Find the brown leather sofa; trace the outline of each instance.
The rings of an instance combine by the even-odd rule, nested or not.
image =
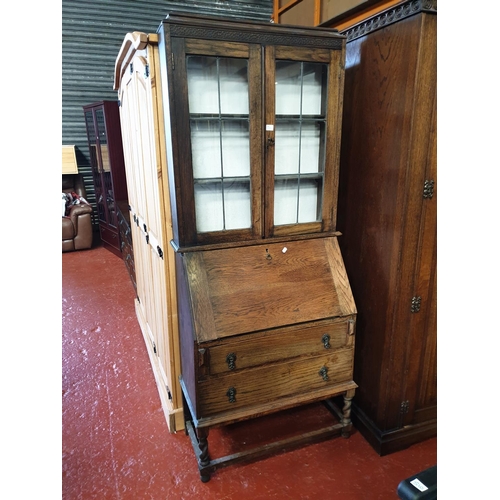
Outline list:
[[[91,248],[93,239],[93,232],[91,216],[92,212],[92,206],[82,203],[70,206],[68,215],[62,217],[62,252],[86,249]],[[80,174],[64,174],[62,177],[62,193],[74,193],[86,199],[86,192],[82,175]]]

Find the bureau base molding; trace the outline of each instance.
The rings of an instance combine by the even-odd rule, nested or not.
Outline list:
[[[352,411],[352,420],[354,425],[379,455],[382,456],[407,448],[412,445],[437,435],[437,418],[417,424],[404,426],[403,428],[387,431],[382,431],[376,425],[359,407],[353,404]]]
[[[185,432],[189,437],[197,460],[201,482],[208,482],[213,472],[226,466],[251,462],[266,457],[290,451],[311,444],[319,442],[339,436],[349,439],[352,428],[352,423],[350,418],[351,404],[357,385],[352,382],[338,385],[344,386],[344,390],[338,392],[336,396],[343,396],[343,407],[338,406],[332,397],[325,400],[325,396],[307,397],[303,403],[321,402],[339,422],[318,429],[283,439],[214,459],[210,458],[208,443],[209,429],[221,425],[225,425],[246,419],[261,416],[295,407],[301,403],[295,398],[287,398],[278,405],[274,402],[268,405],[262,405],[257,409],[253,408],[250,413],[240,410],[237,414],[231,413],[230,417],[224,414],[216,418],[194,419],[190,409],[190,402],[184,393],[185,388],[181,376],[180,380],[183,391],[183,397],[185,424]]]
[[[185,428],[183,408],[174,408],[168,393],[167,386],[163,376],[161,367],[159,363],[158,357],[155,353],[148,334],[147,323],[143,314],[142,308],[138,300],[135,298],[135,310],[138,321],[145,343],[161,402],[162,409],[164,413],[169,430],[172,434]]]

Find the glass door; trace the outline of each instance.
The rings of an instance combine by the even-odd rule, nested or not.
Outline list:
[[[178,40],[179,64],[184,68],[176,68],[174,75],[179,77],[177,95],[186,95],[184,103],[177,101],[176,106],[182,105],[188,120],[176,120],[178,131],[189,143],[186,160],[192,167],[191,172],[181,172],[183,194],[186,200],[194,200],[194,204],[183,203],[180,209],[189,228],[186,240],[200,243],[229,241],[254,238],[262,234],[261,215],[262,138],[261,133],[262,99],[262,89],[260,85],[261,63],[261,47],[257,45],[238,43],[227,44],[213,41],[209,44],[194,39]],[[182,84],[181,71],[186,77]]]
[[[187,56],[187,79],[190,117],[191,143],[196,219],[196,229],[198,233],[251,228],[250,139],[249,97],[248,86],[248,60],[223,57],[197,56]]]
[[[94,114],[91,108],[90,110],[85,111],[85,118],[89,147],[90,160],[91,164],[94,183],[95,197],[99,221],[103,222],[107,222],[105,203],[104,190],[102,182],[102,175],[101,158],[98,151],[99,146],[98,137],[94,120]]]
[[[334,178],[331,172],[335,164],[332,160],[335,128],[329,120],[332,114],[332,100],[330,95],[336,74],[330,76],[332,54],[331,50],[317,50],[313,55],[310,51],[298,48],[272,47],[266,49],[267,84],[266,89],[266,167],[268,171],[266,189],[267,202],[266,227],[267,236],[327,231],[332,228],[332,200],[336,198]],[[332,93],[337,94],[337,89]]]
[[[335,231],[341,122],[337,117],[341,108],[343,89],[342,51],[318,48],[311,50],[303,47],[211,42],[190,39],[174,39],[172,43],[174,92],[175,98],[171,105],[176,110],[172,126],[180,140],[174,144],[175,195],[179,222],[179,246],[201,243],[215,243]]]
[[[275,78],[276,120],[275,126],[274,203],[274,224],[279,225],[316,222],[321,221],[322,213],[323,182],[325,153],[326,105],[324,93],[329,68],[325,64],[290,61],[277,61]]]
[[[116,228],[118,223],[117,214],[116,210],[111,173],[110,160],[108,146],[106,126],[105,122],[104,109],[101,107],[95,109],[95,113],[97,125],[97,130],[99,149],[102,181],[101,182],[102,194],[103,202],[106,208],[107,215],[106,222],[111,226]]]

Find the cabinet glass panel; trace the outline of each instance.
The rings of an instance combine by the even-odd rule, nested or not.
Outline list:
[[[99,164],[97,156],[97,141],[93,115],[92,111],[86,111],[85,114],[86,127],[87,131],[88,139],[90,147],[90,160],[94,175],[99,175]]]
[[[107,141],[104,111],[102,108],[97,108],[95,112],[97,123],[97,129],[102,162],[101,164],[103,176],[102,196],[107,207],[108,217],[107,221],[110,226],[117,227],[118,222],[116,209],[114,199],[113,187],[111,175],[109,153]]]
[[[325,152],[326,122],[326,95],[328,68],[326,64],[291,61],[276,61],[275,96],[276,107],[275,144],[275,181],[274,204],[274,224],[279,225],[321,221]]]
[[[106,221],[106,215],[104,202],[102,181],[101,177],[100,160],[98,152],[97,132],[94,123],[94,115],[92,111],[85,111],[85,118],[89,144],[90,163],[91,163],[94,184],[94,188],[97,210],[99,220]]]
[[[248,63],[246,59],[200,56],[187,56],[188,95],[190,118],[192,160],[197,232],[206,232],[247,228],[251,227],[249,105],[248,90]]]

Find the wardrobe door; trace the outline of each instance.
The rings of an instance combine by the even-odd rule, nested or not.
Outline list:
[[[120,102],[120,107],[126,171],[131,217],[131,229],[136,267],[137,289],[138,300],[136,306],[140,312],[141,317],[147,318],[150,307],[148,303],[149,286],[147,278],[151,271],[149,263],[144,227],[145,223],[145,201],[144,182],[141,164],[142,160],[141,137],[138,133],[135,124],[137,120],[139,107],[137,92],[137,73],[133,71],[125,74],[121,83]],[[155,341],[149,332],[150,342]]]
[[[402,368],[394,371],[390,405],[392,420],[387,421],[393,426],[395,414],[399,416],[398,427],[403,427],[436,418],[436,223],[437,219],[436,190],[437,149],[436,102],[437,59],[436,48],[436,16],[422,15],[400,23],[407,24],[417,31],[415,39],[419,40],[417,56],[414,61],[415,75],[413,81],[413,106],[409,114],[410,132],[408,141],[407,180],[404,202],[405,212],[405,223],[401,245],[401,255],[399,297],[395,310],[394,345],[403,356],[394,359],[394,365]]]
[[[424,177],[419,179],[419,187],[415,195],[420,200],[420,229],[418,245],[418,253],[414,273],[413,295],[420,309],[412,315],[411,336],[408,343],[408,354],[407,358],[408,376],[405,390],[408,401],[414,401],[403,421],[404,425],[417,424],[437,418],[437,276],[436,272],[437,262],[437,115],[437,101],[436,88],[428,85],[429,81],[436,81],[436,16],[422,16],[422,41],[420,63],[417,81],[415,119],[422,122],[414,127],[419,138],[414,150],[413,158],[424,165]]]

